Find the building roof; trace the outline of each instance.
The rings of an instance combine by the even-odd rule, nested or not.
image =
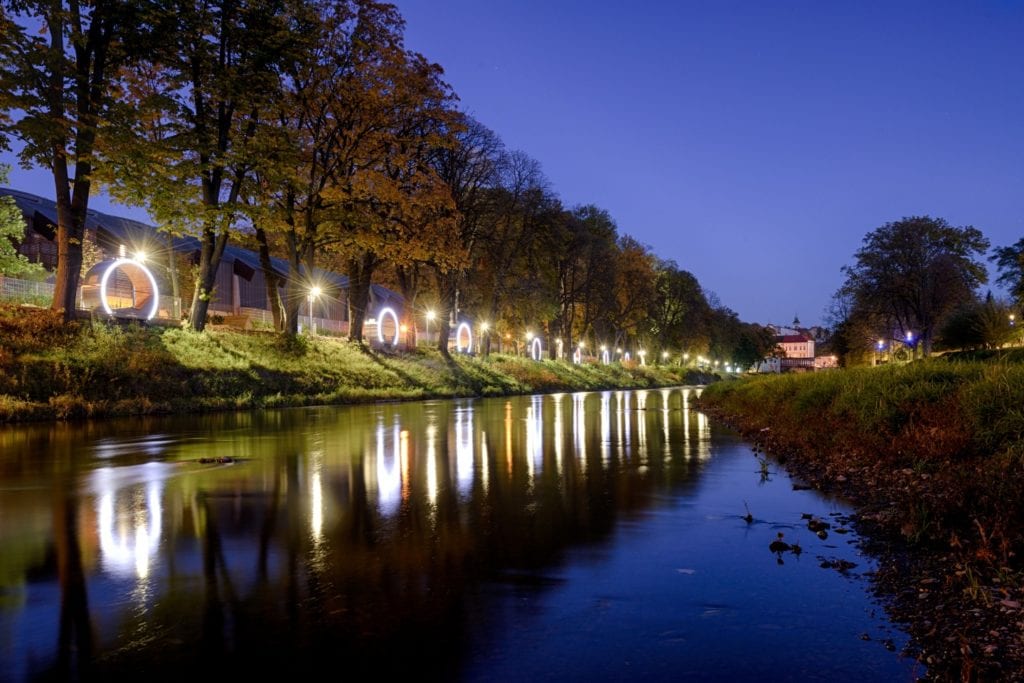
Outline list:
[[[793,335],[785,335],[776,337],[776,343],[806,343],[812,341],[811,339],[801,334],[797,334]]]

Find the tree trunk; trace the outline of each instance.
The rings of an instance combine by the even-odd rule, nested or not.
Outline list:
[[[94,637],[89,613],[87,589],[78,534],[78,497],[72,494],[57,492],[53,515],[55,548],[61,597],[57,661],[57,668],[62,680],[87,680],[93,654]]]
[[[216,282],[216,276],[228,239],[228,230],[222,230],[218,235],[211,226],[205,226],[203,233],[200,260],[193,297],[188,324],[194,331],[203,331],[205,327],[208,308],[214,294],[213,290]]]
[[[178,308],[174,312],[175,318],[180,321],[180,307],[181,291],[177,265],[177,261],[178,255],[174,248],[173,236],[169,233],[165,235],[166,239],[168,279],[171,286],[171,296],[174,301],[178,302]]]
[[[70,185],[66,158],[62,147],[54,150],[54,158],[52,170],[55,183],[57,212],[57,247],[58,255],[54,292],[51,309],[62,312],[64,323],[74,319],[76,311],[76,300],[82,262],[82,244],[84,237],[84,227],[89,189],[88,181],[74,181],[74,192]],[[87,167],[76,172],[88,172]]]
[[[410,266],[396,268],[396,275],[404,302],[403,315],[403,322],[409,331],[406,337],[406,348],[416,348],[418,344],[418,330],[416,322],[415,305],[421,287],[421,267],[417,263]]]
[[[369,301],[370,289],[373,273],[378,261],[372,252],[366,251],[359,257],[349,259],[349,294],[348,298],[349,318],[349,337],[351,341],[362,342],[365,318]]]
[[[267,302],[272,314],[275,332],[285,332],[285,322],[287,318],[280,296],[280,279],[273,268],[266,233],[262,227],[256,225],[255,230],[258,246],[260,263],[264,274]]]
[[[441,307],[440,315],[438,317],[438,332],[437,349],[444,356],[449,356],[449,337],[451,332],[453,320],[456,320],[457,314],[456,307],[458,274],[454,272],[443,272],[437,271],[436,276]]]

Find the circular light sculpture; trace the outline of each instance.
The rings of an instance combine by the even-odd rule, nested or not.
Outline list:
[[[472,348],[472,334],[470,326],[467,322],[463,322],[458,325],[456,336],[456,352],[463,353],[469,353]],[[466,341],[465,345],[462,344],[463,335],[465,333]]]
[[[159,308],[159,293],[157,283],[154,277],[147,267],[139,260],[127,258],[119,258],[96,265],[93,269],[101,269],[99,288],[99,302],[106,314],[116,316],[110,304],[108,290],[111,278],[116,271],[121,270],[131,283],[132,291],[132,312],[138,311],[139,316],[149,320],[156,316]],[[145,294],[147,283],[149,287],[149,300],[144,300],[144,306],[138,306],[137,294]],[[86,283],[96,275],[95,270],[87,274]]]
[[[542,348],[541,341],[539,337],[533,337],[531,344],[531,358],[536,361],[541,360],[542,352]]]
[[[602,362],[606,365],[610,363],[610,358],[609,353],[607,349],[603,349],[602,352]]]
[[[579,365],[582,361],[582,347],[577,347],[574,351],[572,357],[573,363]]]
[[[399,321],[397,315],[393,309],[389,307],[384,307],[379,313],[377,318],[378,334],[379,341],[383,344],[388,344],[393,347],[397,346],[399,340],[400,332]],[[390,342],[387,341],[384,334],[384,320],[386,316],[390,316],[394,326],[394,335]]]
[[[557,349],[556,354],[557,360],[561,360],[563,356],[563,340],[560,338],[556,338],[556,347]]]

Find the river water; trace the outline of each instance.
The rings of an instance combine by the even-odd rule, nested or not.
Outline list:
[[[684,681],[901,681],[924,675],[921,666],[900,654],[907,637],[889,622],[870,593],[871,558],[861,554],[843,503],[800,489],[772,463],[762,464],[748,443],[689,406],[699,389],[676,388],[300,409],[0,428],[0,680],[172,680],[329,674],[331,678],[415,676],[420,680],[471,681]],[[801,552],[770,549],[772,541],[799,545]],[[829,523],[821,538],[809,528],[809,521]]]

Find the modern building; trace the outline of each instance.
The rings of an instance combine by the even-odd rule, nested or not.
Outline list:
[[[95,245],[104,259],[144,252],[148,255],[146,263],[159,284],[161,294],[158,317],[179,320],[191,301],[182,302],[168,295],[171,267],[178,267],[183,283],[189,274],[180,272],[180,264],[198,264],[201,244],[193,237],[172,237],[145,223],[90,210],[86,225],[86,241]],[[272,323],[272,315],[268,305],[267,276],[256,252],[228,243],[218,270],[209,313],[238,326]],[[12,197],[24,216],[27,226],[24,240],[18,246],[18,251],[52,271],[57,263],[56,229],[57,215],[55,202],[40,196],[0,187],[0,194]],[[313,275],[323,292],[313,302],[313,320],[317,330],[345,334],[348,330],[348,278],[341,274],[318,269]],[[401,317],[404,302],[401,295],[374,283],[370,296],[367,333],[376,334],[375,312],[390,307]],[[287,260],[272,257],[271,266],[282,293],[289,271]],[[300,325],[309,324],[309,302],[304,302],[300,309]],[[112,288],[132,286],[122,274],[113,277]],[[79,296],[80,307],[87,305],[91,298]]]

